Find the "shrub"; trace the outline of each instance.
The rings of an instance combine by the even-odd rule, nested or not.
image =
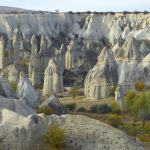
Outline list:
[[[150,13],[147,11],[142,12],[145,14],[146,14]]]
[[[114,102],[111,103],[112,112],[118,114],[122,113],[121,112],[121,111],[120,107],[118,103],[114,101]]]
[[[127,132],[128,134],[135,137],[135,139],[136,139],[139,129],[140,128],[133,126],[135,127],[131,127]]]
[[[69,95],[72,96],[73,100],[75,97],[76,96],[81,92],[79,92],[79,88],[75,87],[72,87],[69,91]]]
[[[115,15],[115,12],[108,12],[112,15]]]
[[[70,14],[73,14],[73,12],[71,11],[67,12]]]
[[[95,105],[91,107],[90,110],[91,113],[96,113],[97,111],[97,109],[98,105]]]
[[[129,92],[128,92],[125,98],[126,102],[126,104],[128,111],[129,112],[133,115],[134,119],[133,121],[135,122],[133,122],[134,124],[137,119],[138,116],[144,124],[143,125],[144,127],[145,121],[149,118],[150,110],[150,101],[149,96],[150,98],[150,93],[149,91],[137,92],[131,91]]]
[[[87,11],[84,13],[90,14],[91,12],[92,11]]]
[[[15,93],[17,90],[17,83],[12,81],[10,83],[11,87]]]
[[[76,104],[74,103],[69,103],[71,104],[66,104],[65,107],[68,111],[74,111],[76,108]]]
[[[125,14],[129,14],[131,12],[127,11],[125,11],[123,12],[124,16]]]
[[[144,133],[146,134],[140,134],[138,137],[140,141],[146,142],[150,142],[150,134],[148,133]]]
[[[111,112],[112,111],[111,107],[106,104],[102,104],[98,105],[95,105],[90,108],[90,112],[93,113],[105,114]]]
[[[79,107],[77,111],[80,112],[86,112],[87,110],[83,107]]]
[[[118,128],[121,124],[122,126],[123,122],[121,116],[113,114],[109,114],[108,113],[107,118],[110,122],[110,125],[116,128]]]
[[[112,110],[110,106],[106,104],[100,104],[97,109],[97,112],[101,114],[106,114],[111,112]]]
[[[45,142],[46,143],[52,145],[54,147],[58,148],[62,147],[64,143],[66,138],[65,131],[61,129],[58,125],[50,125],[48,133],[46,134],[44,138]]]
[[[146,84],[142,81],[138,81],[140,82],[136,82],[134,85],[135,89],[138,91],[142,91],[144,89],[145,85]]]
[[[140,12],[136,10],[134,12],[135,14],[139,14]]]
[[[49,115],[53,114],[53,112],[52,108],[48,106],[43,106],[45,107],[40,107],[37,112],[40,113],[44,113],[45,115]]]
[[[5,57],[8,58],[8,50],[6,50],[5,53]]]
[[[143,108],[142,107],[139,111],[138,115],[140,120],[142,121],[142,125],[143,129],[147,120],[150,120],[150,112],[149,112],[145,109]]]
[[[132,111],[133,109],[132,110],[134,102],[137,97],[136,92],[132,91],[131,91],[127,92],[127,93],[125,97],[125,99],[128,111]]]

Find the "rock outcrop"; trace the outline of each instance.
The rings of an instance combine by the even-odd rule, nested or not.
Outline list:
[[[64,89],[63,84],[63,79],[62,72],[58,65],[57,64],[54,59],[50,59],[49,63],[46,69],[44,75],[45,73],[44,82],[42,95],[43,93],[43,97],[45,95],[50,95],[55,93],[59,93],[63,92]]]
[[[51,116],[37,115],[31,115],[27,117],[20,115],[15,112],[5,109],[0,109],[0,131],[1,143],[2,149],[7,150],[11,148],[13,150],[19,149],[22,150],[31,150],[36,146],[37,148],[37,143],[40,143],[42,137],[48,130],[48,126],[54,123],[58,124],[61,128],[65,130],[66,134],[66,139],[65,144],[69,147],[76,149],[85,150],[99,150],[104,149],[108,150],[112,149],[119,150],[126,150],[124,149],[133,150],[145,150],[142,146],[129,137],[123,132],[117,129],[105,124],[93,119],[84,116],[66,115],[60,116],[60,117],[55,115]]]
[[[8,79],[10,83],[17,84],[19,80],[19,75],[20,71],[18,70],[17,66],[13,65],[11,65],[9,69],[8,75]]]
[[[55,51],[55,60],[62,72],[64,72],[65,68],[65,48],[63,43],[60,48],[60,49]]]
[[[61,104],[57,96],[56,95],[52,95],[40,105],[39,108],[49,107],[52,111],[53,114],[60,115],[64,114],[66,111],[65,112],[65,107]]]
[[[44,72],[50,59],[54,58],[62,72],[66,69],[69,73],[72,72],[76,77],[76,75],[83,80],[88,72],[92,67],[93,74],[92,72],[87,75],[91,74],[98,76],[98,74],[104,74],[99,79],[96,77],[86,82],[85,93],[91,93],[85,95],[95,98],[107,97],[110,92],[110,86],[106,88],[106,86],[98,87],[105,79],[108,86],[112,80],[112,73],[110,79],[107,76],[108,72],[114,67],[107,63],[106,63],[109,69],[98,69],[98,67],[94,67],[97,62],[96,58],[104,47],[109,47],[109,53],[113,55],[114,60],[118,66],[117,71],[118,77],[116,77],[116,73],[114,73],[114,78],[119,80],[114,82],[110,85],[116,84],[116,86],[122,86],[124,80],[120,85],[120,81],[124,78],[120,76],[122,74],[120,69],[125,62],[128,68],[137,68],[137,73],[140,69],[142,73],[140,79],[149,83],[149,68],[148,63],[143,63],[144,60],[150,52],[150,40],[149,36],[150,28],[150,24],[149,13],[98,13],[84,13],[80,14],[60,13],[41,12],[27,13],[26,11],[22,14],[6,14],[4,13],[0,15],[0,32],[3,37],[4,41],[1,42],[1,52],[0,64],[2,64],[1,68],[14,63],[24,66],[29,70],[28,74],[33,86],[40,89],[43,85],[44,77]],[[128,73],[133,75],[135,73],[135,69],[131,69]],[[27,55],[27,62],[21,58],[26,58]],[[137,82],[139,78],[138,78],[133,82]],[[95,90],[104,93],[95,92]],[[29,61],[30,55],[31,53],[31,58]],[[88,85],[90,81],[91,86]],[[103,80],[102,82],[98,80]],[[74,79],[73,82],[77,79]]]
[[[39,98],[38,94],[32,86],[32,85],[30,81],[25,75],[22,71],[20,74],[20,76],[17,88],[17,95],[19,99],[19,100],[24,102],[29,106],[34,109],[37,107]]]
[[[37,148],[37,142],[40,142],[39,138],[40,138],[45,134],[48,129],[48,124],[46,118],[41,115],[41,116],[34,115],[30,115],[27,117],[21,115],[15,112],[11,111],[7,109],[0,109],[0,129],[1,145],[2,149],[5,150],[11,149],[14,150],[18,149],[23,150],[32,150],[35,145],[36,145]]]
[[[117,84],[118,80],[118,73],[117,68],[118,66],[113,56],[107,48],[105,47],[101,52],[98,58],[98,62],[89,72],[86,77],[85,82],[85,88],[84,92],[87,97],[89,97],[93,98],[98,99],[110,96],[110,92],[113,85]]]
[[[67,48],[67,50],[65,56],[65,60],[66,64],[65,62],[66,66],[65,64],[66,68],[66,69],[70,69],[73,68],[74,62],[74,57],[73,59],[74,55],[73,55],[75,48],[74,50],[75,46],[75,41],[71,41]]]
[[[6,61],[5,55],[6,57],[5,48],[5,42],[3,37],[1,37],[0,40],[0,69],[3,69],[4,68],[6,64],[5,65]]]
[[[20,50],[23,49],[23,41],[21,33],[18,29],[17,27],[14,31],[13,36],[13,41],[14,55],[14,63],[18,64],[20,61]]]
[[[8,80],[7,79],[4,75],[3,72],[0,76],[0,89],[1,95],[9,98],[14,98],[15,96],[15,95],[10,85]]]
[[[42,35],[40,41],[40,45],[38,44],[38,40],[36,36],[34,34],[31,39],[31,60],[29,66],[29,76],[31,80],[32,84],[34,87],[38,87],[41,86],[42,82],[44,79],[44,72],[47,66],[48,62],[50,58],[49,54],[47,50],[47,41],[45,35]]]
[[[0,96],[0,109],[5,109],[15,112],[20,115],[27,117],[32,114],[36,114],[34,110],[24,103],[16,99],[12,99]]]

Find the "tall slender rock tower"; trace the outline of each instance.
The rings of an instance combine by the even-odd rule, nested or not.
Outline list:
[[[5,42],[3,37],[1,37],[0,40],[0,69],[3,69],[5,66],[5,60],[6,62],[5,58],[6,60],[5,55]]]
[[[55,60],[58,65],[63,73],[64,70],[65,68],[65,48],[63,43],[60,48],[60,49],[55,51]]]
[[[15,29],[13,35],[13,41],[14,55],[14,63],[19,63],[20,61],[20,49],[23,49],[23,39],[21,34],[19,30],[17,29]]]
[[[38,49],[36,36],[33,34],[33,36],[31,38],[31,59],[29,65],[29,78],[33,77],[32,76],[32,74],[34,66],[33,66],[35,58],[35,51]]]
[[[73,54],[74,50],[75,42],[72,40],[69,45],[68,45],[66,54],[65,55],[65,65],[66,63],[65,67],[66,65],[66,69],[71,69],[73,66]]]
[[[46,69],[44,74],[45,74],[44,80],[43,93],[42,92],[43,96],[48,95],[54,94],[55,93],[59,93],[63,92],[64,88],[63,87],[63,79],[62,72],[58,66],[54,59],[50,59],[49,63]]]

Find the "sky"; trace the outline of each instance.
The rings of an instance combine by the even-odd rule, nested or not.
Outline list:
[[[0,6],[7,6],[23,8],[32,10],[36,10],[53,11],[57,10],[65,12],[68,11],[109,11],[142,11],[147,10],[145,11],[150,11],[150,0],[0,0]]]

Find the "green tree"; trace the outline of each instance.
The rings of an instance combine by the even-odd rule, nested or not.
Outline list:
[[[149,119],[150,109],[150,91],[137,92],[133,91],[129,91],[125,97],[126,103],[126,104],[129,114],[130,112],[133,116],[134,117],[133,121],[134,125],[138,117],[142,122],[144,127],[145,124],[147,119]]]
[[[69,91],[69,95],[72,96],[72,97],[74,100],[76,96],[79,95],[80,91],[79,92],[79,88],[75,87],[71,87],[71,89]]]
[[[127,111],[133,115],[134,119],[133,120],[133,124],[135,124],[136,123],[138,110],[139,104],[137,102],[138,97],[135,91],[130,91],[126,94],[125,99],[126,105],[127,107]]]
[[[119,104],[115,101],[114,100],[111,104],[112,112],[118,114],[122,113],[121,112],[121,110]]]

